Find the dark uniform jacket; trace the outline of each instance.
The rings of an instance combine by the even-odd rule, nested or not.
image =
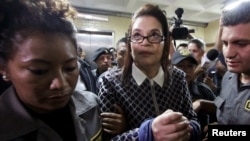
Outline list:
[[[52,128],[42,120],[30,113],[21,102],[14,91],[13,87],[9,87],[0,97],[0,141],[63,141],[62,137]],[[68,107],[70,109],[69,116],[71,116],[73,120],[73,130],[75,131],[76,141],[101,141],[101,136],[102,131],[101,124],[101,120],[99,114],[98,100],[96,95],[90,92],[86,91],[84,94],[80,93],[74,93],[71,98],[69,102]],[[64,117],[58,117],[58,121],[59,120]],[[66,127],[65,130],[69,130]]]
[[[97,94],[96,78],[93,74],[91,70],[91,66],[85,61],[79,58],[78,59],[78,60],[80,63],[81,64],[80,69],[80,76],[82,80],[83,80],[85,85],[86,85],[87,91],[90,91],[96,94]]]

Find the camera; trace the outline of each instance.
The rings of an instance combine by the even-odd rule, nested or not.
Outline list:
[[[176,16],[177,14],[177,18],[174,17],[172,18],[174,22],[174,26],[175,25],[173,29],[172,34],[173,39],[177,40],[178,39],[187,39],[187,38],[189,34],[189,30],[185,27],[181,27],[181,25],[183,22],[181,18],[183,13],[184,13],[184,12],[183,8],[178,8],[175,11]]]
[[[215,71],[212,71],[208,73],[208,77],[213,78],[216,73]]]
[[[174,16],[173,19],[174,19],[175,27],[180,28],[180,26],[183,22],[181,19],[182,16],[184,12],[183,8],[177,8],[175,11],[176,16],[177,14],[177,20]]]

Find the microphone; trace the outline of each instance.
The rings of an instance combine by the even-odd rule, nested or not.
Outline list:
[[[215,63],[216,65],[218,54],[219,56],[219,52],[215,49],[210,49],[204,56],[201,61],[201,64],[202,68],[207,69],[214,67]]]

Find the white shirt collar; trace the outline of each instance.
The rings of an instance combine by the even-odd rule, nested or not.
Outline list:
[[[144,80],[148,78],[147,77],[133,62],[132,67],[132,75],[135,80],[137,84],[137,85],[141,85]],[[164,82],[164,73],[162,67],[160,67],[158,72],[156,76],[152,79],[148,79],[152,82],[153,81],[155,82],[162,87]]]

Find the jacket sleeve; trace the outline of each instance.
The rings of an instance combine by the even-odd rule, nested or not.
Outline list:
[[[200,123],[199,125],[198,121],[194,120],[190,120],[190,124],[193,129],[190,137],[189,141],[199,141],[201,137],[200,134],[201,136],[201,132]]]
[[[123,134],[118,135],[111,139],[113,140],[110,141],[132,141],[130,140],[137,141],[154,141],[154,138],[153,137],[151,125],[152,125],[153,118],[145,120],[142,124],[141,124],[139,128],[133,129],[123,133]]]
[[[138,135],[139,141],[154,141],[154,140],[152,132],[151,127],[153,119],[149,119],[145,121],[141,124],[141,125],[139,129],[139,131]]]
[[[154,139],[151,126],[152,124],[153,119],[149,119],[145,121],[141,124],[141,125],[138,132],[138,137],[139,141],[154,141]],[[193,129],[190,137],[189,141],[199,141],[200,139],[200,126],[198,122],[194,120],[190,120],[190,127],[191,125]]]

